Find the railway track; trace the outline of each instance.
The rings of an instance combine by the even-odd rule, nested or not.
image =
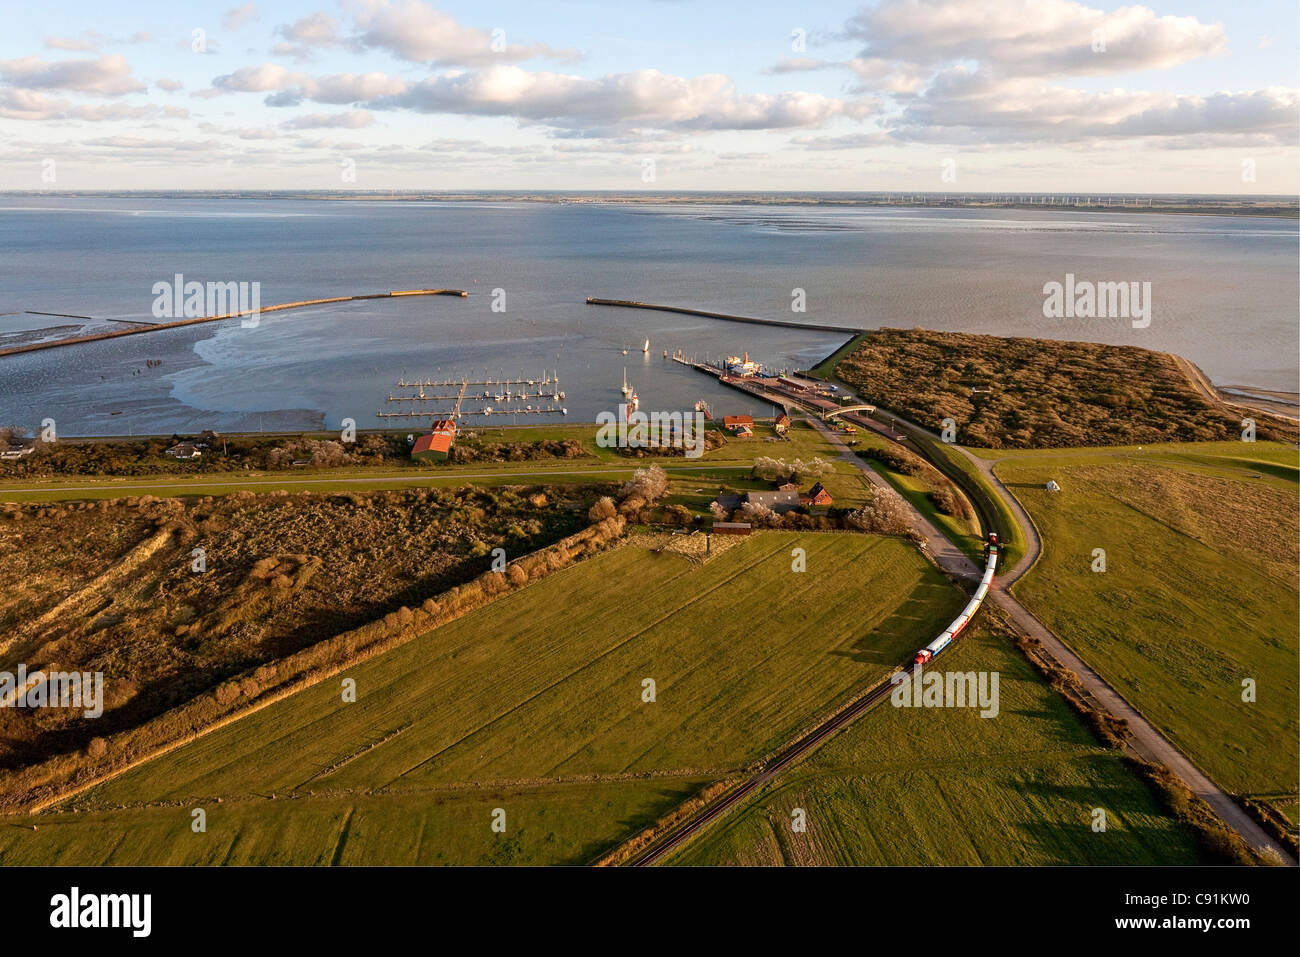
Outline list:
[[[733,787],[698,813],[680,824],[627,860],[627,866],[647,866],[657,863],[693,836],[730,811],[748,796],[759,790],[786,768],[808,754],[826,740],[847,726],[890,694],[893,686],[887,680],[864,696],[838,712],[820,726],[791,745],[745,781]]]

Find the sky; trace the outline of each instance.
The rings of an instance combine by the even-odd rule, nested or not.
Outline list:
[[[1129,6],[1057,0],[879,0],[872,2],[481,0],[309,0],[288,2],[6,2],[0,41],[0,190],[140,189],[713,190],[1300,194],[1300,40],[1295,0],[1185,0]]]

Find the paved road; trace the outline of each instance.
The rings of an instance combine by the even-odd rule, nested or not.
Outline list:
[[[994,587],[1004,591],[1030,569],[1041,552],[1042,545],[1039,533],[1025,509],[994,472],[995,462],[984,459],[959,446],[954,446],[987,479],[1012,513],[1025,536],[1025,552],[1015,566],[1000,571]]]
[[[1081,658],[1011,595],[1008,589],[1032,567],[1042,550],[1042,540],[1027,511],[994,473],[994,463],[980,457],[959,446],[954,446],[986,477],[1012,513],[1025,534],[1025,554],[1015,566],[1000,573],[990,589],[990,599],[1003,608],[1022,631],[1038,639],[1047,653],[1061,666],[1075,673],[1083,686],[1110,714],[1127,722],[1130,735],[1128,749],[1145,760],[1168,767],[1193,792],[1213,808],[1220,818],[1257,851],[1270,848],[1279,854],[1282,860],[1294,866],[1297,862],[1284,847],[1274,840],[1223,790]],[[974,565],[939,530],[917,513],[918,525],[930,541],[930,548],[940,566],[961,577],[978,573]],[[812,420],[845,454],[841,457],[856,462],[878,486],[886,484],[840,441],[839,436]],[[845,415],[845,419],[881,431],[884,427],[855,415]],[[934,436],[930,431],[895,415],[898,422]],[[953,556],[955,551],[969,571]]]
[[[918,530],[927,540],[927,550],[941,568],[946,572],[959,579],[979,579],[982,573],[980,568],[915,507],[906,503],[913,514],[913,520]],[[814,416],[807,419],[829,441],[841,450],[840,458],[852,464],[866,475],[875,486],[893,490],[889,483],[847,446],[838,435]]]
[[[989,480],[1012,512],[1026,535],[1025,554],[1017,565],[998,578],[990,592],[993,601],[1006,611],[1019,628],[1037,639],[1058,664],[1077,675],[1082,685],[1110,714],[1127,722],[1130,734],[1128,749],[1148,762],[1164,765],[1177,775],[1189,789],[1213,808],[1219,816],[1256,850],[1272,847],[1284,861],[1295,863],[1288,850],[1274,840],[1225,792],[1109,684],[1010,594],[1008,588],[1031,568],[1042,550],[1041,537],[1025,509],[994,473],[995,463],[957,447]]]
[[[1043,549],[1041,537],[1025,509],[993,471],[996,463],[980,457],[959,446],[954,446],[988,479],[1012,513],[1025,534],[1025,553],[1017,564],[996,578],[990,592],[991,599],[1006,611],[1020,629],[1039,640],[1046,651],[1059,665],[1076,674],[1084,688],[1112,715],[1127,722],[1131,736],[1128,746],[1133,753],[1149,762],[1163,765],[1177,775],[1189,789],[1213,808],[1219,816],[1256,850],[1272,847],[1287,863],[1296,864],[1289,852],[1271,837],[1225,792],[1109,684],[1010,594],[1009,588],[1031,568]]]
[[[1148,762],[1163,765],[1177,775],[1190,790],[1212,807],[1222,820],[1258,851],[1270,847],[1280,855],[1281,860],[1295,864],[1288,851],[1270,837],[1244,810],[1193,763],[1109,684],[1016,600],[1005,588],[990,589],[990,599],[1006,611],[1023,631],[1039,640],[1045,651],[1061,666],[1075,673],[1083,686],[1110,714],[1127,722],[1130,734],[1128,749]]]

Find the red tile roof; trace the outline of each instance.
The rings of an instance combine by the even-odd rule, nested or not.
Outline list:
[[[451,437],[445,434],[427,434],[419,437],[412,448],[411,453],[413,455],[423,452],[436,452],[449,453],[451,445]]]
[[[819,482],[812,487],[807,496],[808,503],[815,505],[828,505],[833,504],[833,499],[829,492],[825,489],[823,485]]]

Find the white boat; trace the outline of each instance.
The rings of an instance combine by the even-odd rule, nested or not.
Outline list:
[[[626,368],[623,369],[623,383],[621,391],[624,397],[630,397],[634,392],[633,388],[628,383],[626,377]]]
[[[648,337],[645,341],[643,348],[643,353],[648,355],[649,351],[649,340]]]

